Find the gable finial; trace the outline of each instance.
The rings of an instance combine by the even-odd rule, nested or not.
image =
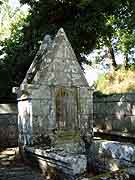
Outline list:
[[[61,27],[58,32],[65,33],[64,29],[62,28],[64,27]]]
[[[66,34],[63,28],[61,27],[58,31],[56,37],[59,36],[65,36],[66,38]]]

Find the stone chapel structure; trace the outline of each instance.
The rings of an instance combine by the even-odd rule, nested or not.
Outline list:
[[[62,27],[58,32],[56,36],[52,42],[50,35],[45,36],[39,50],[36,55],[26,75],[17,92],[18,100],[18,117],[19,139],[19,143],[25,145],[33,145],[39,141],[39,137],[43,135],[57,134],[59,131],[66,132],[80,132],[81,131],[86,132],[86,129],[91,129],[92,125],[92,115],[93,111],[92,98],[92,93],[86,79],[80,66],[78,62],[74,52]]]

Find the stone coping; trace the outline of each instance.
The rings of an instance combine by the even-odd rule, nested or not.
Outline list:
[[[98,129],[95,128],[94,131],[94,136],[97,137],[101,137],[101,139],[103,135],[106,136],[117,136],[117,138],[124,138],[122,139],[126,138],[124,139],[129,138],[131,139],[128,141],[133,140],[135,139],[135,134],[133,133],[125,132],[111,131],[104,130]]]

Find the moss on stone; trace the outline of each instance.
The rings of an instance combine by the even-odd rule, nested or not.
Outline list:
[[[67,130],[63,131],[65,130],[62,131],[61,129],[59,132],[58,130],[57,137],[57,143],[73,142],[78,142],[80,138],[80,136],[79,131]]]

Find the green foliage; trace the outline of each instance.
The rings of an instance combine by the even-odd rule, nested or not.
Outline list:
[[[25,47],[24,46],[23,42],[24,36],[22,29],[26,21],[27,13],[22,12],[21,10],[17,10],[16,15],[15,17],[11,16],[9,19],[9,25],[7,28],[9,32],[7,37],[7,31],[5,30],[3,38],[1,38],[0,45],[1,48],[0,53],[0,97],[11,96],[12,88],[13,86],[17,86],[19,78],[22,73],[21,66],[23,65],[23,61],[20,61],[19,58],[20,54],[22,54],[24,49],[21,47]],[[5,24],[7,20],[4,20]],[[12,13],[10,15],[14,13],[12,11]],[[14,20],[11,19],[14,18]],[[20,70],[19,68],[20,66]]]
[[[26,32],[27,31],[31,30],[30,37],[27,36],[27,38],[32,40],[37,45],[36,41],[41,39],[46,32],[54,35],[58,29],[62,26],[65,30],[78,57],[82,61],[80,54],[86,54],[90,53],[95,46],[97,39],[98,39],[105,34],[105,36],[107,32],[109,37],[111,33],[111,25],[106,24],[107,16],[111,16],[116,13],[115,11],[119,8],[123,1],[118,0],[117,2],[111,1],[113,0],[108,1],[102,0],[95,1],[79,0],[78,1],[74,0],[69,1],[65,0],[63,1],[59,1],[53,0],[53,2],[49,0],[44,1],[42,0],[37,1],[27,0],[21,0],[22,3],[28,3],[31,7],[31,17],[29,27],[26,28]],[[33,49],[33,43],[28,45]]]
[[[5,58],[0,62],[1,69],[1,73],[5,73],[6,80],[1,80],[1,86],[18,86],[23,79],[28,68],[33,60],[36,53],[39,47],[41,41],[46,33],[49,33],[53,38],[60,27],[64,28],[73,47],[80,63],[87,62],[83,54],[88,54],[96,47],[97,41],[102,46],[105,44],[111,47],[111,41],[116,35],[116,30],[124,29],[125,24],[130,30],[132,26],[132,20],[134,13],[134,1],[130,0],[122,1],[124,0],[116,0],[118,1],[110,0],[109,1],[103,0],[99,0],[95,1],[89,0],[48,0],[20,0],[21,3],[30,5],[30,13],[27,18],[19,16],[17,21],[10,26],[11,34],[10,38],[1,43],[3,47],[2,53],[6,54]],[[124,32],[122,44],[118,46],[120,50],[123,43],[125,45],[124,36]],[[129,12],[130,14],[128,21],[126,22]]]
[[[110,53],[109,60],[110,58],[110,65],[116,66],[115,67],[115,71],[117,68],[115,57],[115,52],[117,55],[117,52],[122,53],[125,57],[125,66],[128,66],[129,60],[130,62],[129,56],[130,54],[130,59],[132,55],[133,56],[134,47],[135,43],[134,21],[135,11],[135,5],[134,1],[130,0],[129,0],[119,3],[119,8],[116,8],[116,9],[113,14],[106,16],[106,20],[105,29],[101,32],[101,36],[98,40],[97,48],[103,48],[101,47],[105,46],[109,49],[111,49],[107,52]]]
[[[117,45],[117,48],[123,52],[123,54],[128,54],[131,49],[135,46],[135,33],[134,31],[132,32],[128,30],[124,29],[123,30],[121,29],[119,30],[118,30],[117,34],[119,38],[119,41]]]

